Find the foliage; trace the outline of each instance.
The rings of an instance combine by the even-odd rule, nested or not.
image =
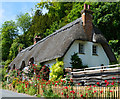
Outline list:
[[[41,78],[45,80],[49,80],[49,74],[50,70],[49,72],[49,67],[48,67],[44,65],[40,71]]]
[[[3,25],[2,23],[2,28],[0,29],[2,41],[1,40],[2,44],[1,42],[2,46],[1,45],[0,47],[2,47],[2,60],[6,61],[8,57],[9,53],[9,49],[10,49],[12,42],[13,44],[13,40],[17,35],[17,30],[18,32],[17,27],[14,21],[6,21],[6,23],[5,21]]]
[[[72,65],[72,69],[73,68],[79,69],[86,68],[89,66],[84,66],[82,63],[82,61],[80,57],[79,59],[78,53],[73,53],[75,54],[71,55],[71,60],[70,64]]]
[[[29,13],[27,13],[23,14],[17,15],[17,20],[16,18],[17,22],[17,25],[23,32],[24,33],[28,30],[31,24],[31,15],[30,17]]]
[[[101,97],[102,93],[106,93],[104,94],[109,96],[112,92],[112,96],[113,95],[115,88],[119,86],[120,82],[119,81],[118,82],[116,77],[112,77],[110,81],[106,80],[104,80],[104,83],[106,87],[110,87],[109,88],[105,88],[104,90],[98,87],[102,84],[99,83],[103,83],[103,81],[101,82],[97,82],[96,84],[87,86],[81,86],[83,90],[78,90],[78,87],[76,90],[77,84],[76,86],[72,86],[68,84],[66,85],[65,86],[66,80],[62,80],[61,78],[61,80],[53,81],[49,80],[49,81],[39,79],[35,79],[27,81],[18,81],[18,85],[17,83],[16,86],[18,88],[16,88],[18,92],[33,95],[37,94],[37,90],[38,86],[41,86],[41,88],[38,88],[43,90],[43,96],[46,97],[50,97],[57,98],[55,97],[71,98],[79,98],[96,97],[99,95],[100,95]],[[5,88],[6,88],[6,82],[2,82],[2,87]],[[56,90],[60,90],[62,91],[57,91],[58,93],[57,95]],[[13,86],[11,83],[10,86]],[[80,86],[79,82],[78,85],[79,86]],[[69,83],[68,81],[67,83]],[[105,90],[106,89],[108,90]]]
[[[109,44],[111,47],[118,61],[119,61],[120,48],[119,44],[119,40],[111,40],[110,39]]]
[[[56,63],[52,65],[53,66],[49,69],[51,70],[50,75],[50,79],[53,80],[61,79],[62,78],[64,73],[63,70],[64,69],[64,65],[63,61],[58,61],[58,59],[56,59]]]
[[[36,93],[36,91],[34,87],[30,86],[28,93],[31,95],[35,95]]]

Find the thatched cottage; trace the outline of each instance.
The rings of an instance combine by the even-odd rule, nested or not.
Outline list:
[[[73,55],[74,51],[76,54],[77,52],[80,58],[81,58],[84,65],[93,66],[107,65],[111,62],[116,61],[116,59],[112,51],[105,38],[100,31],[100,30],[95,27],[92,23],[92,13],[94,13],[90,10],[90,6],[88,4],[88,9],[85,3],[84,8],[81,13],[82,15],[83,16],[70,23],[61,28],[45,38],[41,40],[37,40],[40,38],[36,37],[35,39],[35,43],[29,47],[19,52],[16,58],[11,62],[10,67],[16,67],[17,69],[24,68],[28,63],[30,61],[33,63],[43,63],[50,66],[56,62],[55,59],[58,58],[63,58],[64,63],[64,67],[71,67],[70,61],[71,55]]]

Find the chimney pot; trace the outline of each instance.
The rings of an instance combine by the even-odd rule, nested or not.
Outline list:
[[[90,9],[90,5],[88,5],[88,9]]]
[[[84,4],[84,11],[86,9],[87,5],[88,4]]]

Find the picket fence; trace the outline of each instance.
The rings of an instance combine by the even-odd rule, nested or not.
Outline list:
[[[106,98],[113,99],[120,99],[120,86],[116,87],[100,87],[96,86],[98,87],[91,87],[92,92],[97,91],[97,92],[93,94],[93,97],[97,98],[101,98],[101,99],[105,98],[106,99]],[[77,97],[81,97],[82,93],[83,95],[86,94],[88,91],[89,87],[85,86],[68,86],[68,90],[72,89],[70,88],[72,87],[75,92],[77,96]],[[61,94],[62,92],[63,87],[64,87],[66,86],[60,87],[62,86],[53,86],[51,87],[53,91],[53,93],[60,95],[61,97],[65,97]],[[42,86],[37,86],[37,93],[35,94],[41,94],[39,95],[43,96],[43,91],[41,87]],[[17,92],[17,89],[13,88],[13,86],[6,85],[6,89],[7,89]],[[48,88],[48,86],[45,86],[46,91]],[[86,95],[86,99],[88,98]],[[99,92],[104,91],[101,93]],[[111,91],[113,92],[110,92]]]

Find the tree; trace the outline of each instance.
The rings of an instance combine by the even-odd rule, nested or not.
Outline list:
[[[20,36],[18,37],[15,39],[14,39],[12,44],[10,48],[9,55],[9,60],[13,60],[17,55],[19,51],[19,47],[20,48],[24,49],[25,47],[24,46],[26,45],[23,44],[21,38],[20,40]]]
[[[23,14],[17,15],[17,25],[23,32],[24,33],[28,30],[31,24],[31,19],[32,19],[30,15],[27,13]]]
[[[14,21],[6,21],[6,23],[5,21],[3,25],[2,23],[2,28],[0,29],[2,41],[1,40],[2,44],[2,60],[6,61],[8,57],[10,48],[12,43],[13,43],[13,39],[15,39],[18,34],[17,35],[18,30],[16,25]]]

